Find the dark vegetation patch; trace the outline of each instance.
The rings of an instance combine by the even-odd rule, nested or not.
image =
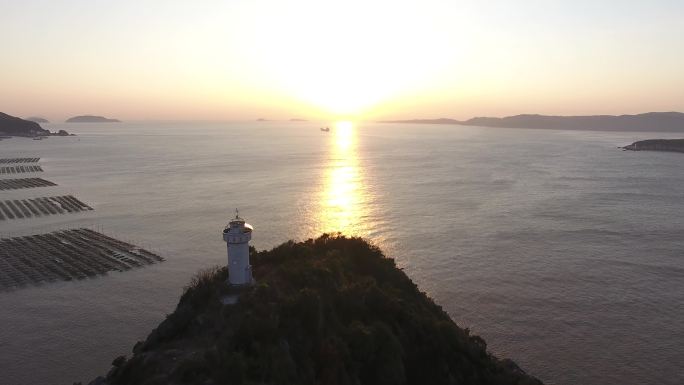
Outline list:
[[[201,272],[185,290],[176,309],[146,339],[135,346],[132,358],[118,357],[107,377],[95,379],[94,384],[437,384],[541,384],[537,380],[527,375],[511,361],[497,359],[487,352],[484,340],[457,326],[442,309],[417,288],[411,280],[375,247],[358,238],[324,235],[304,242],[287,242],[269,251],[251,252],[256,284],[242,291],[236,305],[222,305],[221,298],[232,293],[225,283],[227,271],[221,268]]]

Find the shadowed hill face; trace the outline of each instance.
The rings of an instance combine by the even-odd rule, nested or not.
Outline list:
[[[256,284],[243,291],[236,305],[222,305],[220,299],[228,290],[224,282],[228,272],[224,268],[200,274],[183,295],[177,308],[145,341],[137,344],[132,359],[118,358],[106,380],[101,378],[93,382],[101,384],[223,383],[232,384],[541,384],[538,380],[528,376],[511,361],[501,361],[487,353],[485,341],[457,327],[444,311],[418,290],[412,281],[376,248],[357,238],[326,236],[300,243],[289,242],[268,251],[251,254]]]
[[[42,128],[38,123],[26,120],[0,112],[0,134],[15,136],[35,136],[48,135],[49,131]]]
[[[29,117],[24,120],[26,120],[38,123],[48,123],[50,122],[46,119],[41,117]]]

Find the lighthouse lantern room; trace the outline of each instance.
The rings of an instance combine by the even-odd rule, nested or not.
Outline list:
[[[248,285],[252,283],[252,272],[249,257],[249,244],[253,231],[253,227],[240,217],[236,208],[236,215],[223,230],[223,239],[227,244],[228,266],[229,273],[228,284],[237,286]]]

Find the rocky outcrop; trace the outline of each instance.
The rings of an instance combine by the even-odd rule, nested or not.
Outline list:
[[[654,151],[677,152],[684,152],[684,139],[653,139],[649,140],[638,141],[624,147],[622,148],[626,150],[637,151]]]

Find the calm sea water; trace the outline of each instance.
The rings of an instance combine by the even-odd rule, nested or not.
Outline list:
[[[684,154],[620,151],[616,147],[639,139],[677,137],[671,134],[500,129],[450,126],[361,124],[332,126],[330,134],[318,131],[319,123],[151,123],[48,125],[50,129],[66,128],[79,136],[38,141],[16,139],[0,142],[0,157],[42,157],[43,176],[60,186],[2,192],[0,197],[29,197],[70,193],[96,208],[92,213],[0,222],[0,236],[23,235],[83,225],[155,250],[168,260],[162,264],[94,279],[53,284],[0,293],[0,384],[70,384],[106,373],[114,357],[129,353],[175,306],[184,286],[197,270],[225,263],[225,247],[220,233],[236,207],[255,228],[253,243],[260,250],[290,239],[302,240],[330,230],[364,236],[383,248],[419,286],[444,307],[458,324],[485,338],[494,354],[514,359],[521,367],[550,384],[684,384]]]

